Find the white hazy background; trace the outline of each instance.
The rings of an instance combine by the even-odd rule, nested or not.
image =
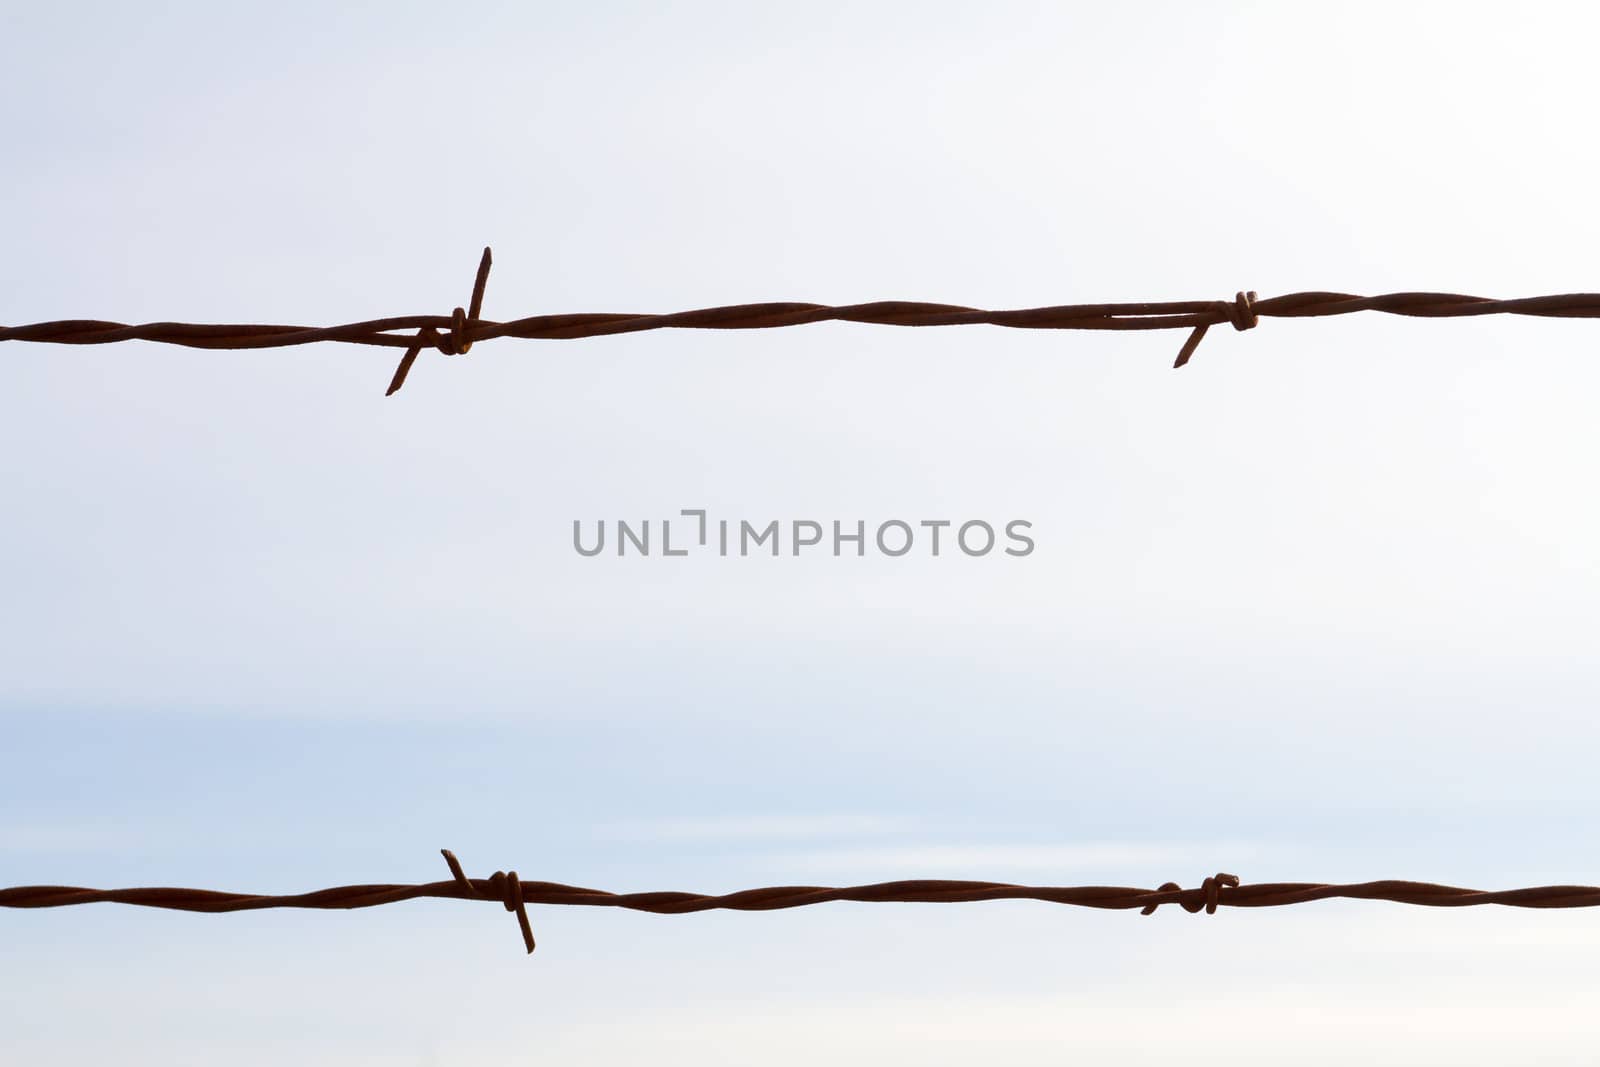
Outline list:
[[[382,398],[397,352],[333,346],[223,354],[150,345],[0,345],[0,884],[179,885],[266,892],[445,878],[444,846],[480,878],[496,869],[625,892],[944,877],[1150,886],[1234,870],[1247,881],[1409,878],[1482,886],[1600,882],[1592,756],[1600,739],[1600,504],[1594,491],[1600,323],[1500,317],[1433,322],[1372,314],[1213,330],[1187,370],[1169,370],[1183,335],[821,325],[765,332],[661,332],[573,342],[492,341],[453,361],[425,353],[399,396]],[[484,315],[668,310],[747,301],[915,299],[1002,308],[1101,300],[1230,299],[1236,290],[1451,291],[1505,297],[1597,289],[1594,17],[1588,5],[946,4],[8,5],[0,17],[0,323],[70,318],[328,324],[465,304],[481,246],[496,250]],[[532,959],[500,907],[436,900],[363,911],[190,915],[107,905],[0,914],[0,1060],[37,1066],[941,1063],[1590,1064],[1600,1033],[1600,914],[1345,903],[1150,918],[1034,904],[860,905],[677,917],[535,906]],[[726,519],[1030,519],[1038,548],[1030,557],[581,559],[570,547],[572,520],[658,519],[697,506]]]

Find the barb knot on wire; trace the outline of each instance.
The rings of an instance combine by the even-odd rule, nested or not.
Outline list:
[[[1239,291],[1232,303],[1219,301],[1214,305],[1220,321],[1230,321],[1237,331],[1244,331],[1255,327],[1260,322],[1255,309],[1256,291]],[[1174,369],[1183,367],[1190,359],[1209,328],[1210,323],[1202,323],[1195,326],[1182,347],[1174,363]]]
[[[1255,291],[1241,292],[1236,293],[1234,304],[1229,307],[1229,318],[1236,330],[1241,331],[1247,330],[1256,326],[1259,320],[1254,310],[1254,305],[1257,295]]]
[[[515,871],[508,872],[496,871],[487,880],[489,892],[482,891],[472,880],[467,878],[460,863],[450,850],[441,848],[441,853],[449,866],[454,879],[470,896],[481,899],[499,900],[507,911],[516,914],[527,951],[530,955],[535,949],[535,942],[523,897],[520,879]]]
[[[1214,876],[1205,878],[1200,888],[1205,894],[1205,902],[1172,901],[1193,915],[1204,909],[1207,914],[1215,914],[1219,903],[1221,886],[1238,887],[1241,882],[1237,876],[1225,873],[1219,873]],[[1161,885],[1157,891],[1164,893],[1182,891],[1182,887],[1173,881]],[[1163,901],[1146,905],[1139,914],[1148,916],[1155,912]]]
[[[485,246],[477,272],[468,308],[457,307],[453,309],[450,328],[447,333],[441,334],[431,326],[422,326],[398,365],[386,395],[392,395],[402,387],[414,362],[424,347],[433,347],[446,356],[467,354],[472,344],[471,323],[479,320],[489,270],[492,264],[491,249]]]

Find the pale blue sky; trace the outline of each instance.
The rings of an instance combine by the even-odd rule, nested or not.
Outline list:
[[[171,885],[269,891],[444,878],[443,846],[480,877],[495,869],[623,891],[958,876],[1060,884],[1411,878],[1487,886],[1600,881],[1591,765],[1600,692],[1600,507],[1592,490],[1600,324],[1503,318],[1427,322],[1372,315],[1214,330],[1186,371],[1168,370],[1182,336],[828,325],[758,333],[664,332],[570,342],[492,341],[453,361],[424,354],[401,395],[382,398],[395,353],[333,346],[221,354],[151,346],[0,345],[0,884]],[[0,323],[76,318],[325,324],[464,304],[482,245],[496,249],[484,314],[678,310],[748,300],[928,300],[987,306],[1423,289],[1512,296],[1595,289],[1593,16],[1581,5],[1348,5],[1187,4],[1073,5],[165,5],[11,5],[0,14]],[[1256,913],[1129,915],[1028,904],[822,907],[778,914],[665,917],[535,907],[532,959],[499,907],[423,902],[362,912],[189,915],[107,906],[1,914],[0,1060],[53,1067],[119,1064],[883,1063],[1585,1063],[1594,1047],[1600,915],[1335,903]],[[1029,558],[583,559],[571,550],[571,520],[658,518],[700,506],[728,519],[1030,519],[1038,546]]]

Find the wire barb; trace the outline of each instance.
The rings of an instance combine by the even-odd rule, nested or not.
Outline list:
[[[457,884],[471,897],[501,901],[506,910],[516,914],[527,952],[531,954],[535,949],[535,942],[522,893],[521,883],[516,871],[506,872],[496,871],[486,880],[491,892],[485,892],[467,878],[460,863],[450,850],[441,848],[441,853],[446,861]]]
[[[1239,332],[1256,327],[1259,321],[1254,305],[1258,295],[1253,291],[1242,291],[1237,293],[1234,303],[1219,302],[1218,309]],[[1173,365],[1173,369],[1181,368],[1187,364],[1205,335],[1210,323],[1202,323],[1194,329],[1182,347]]]
[[[473,340],[470,326],[479,319],[489,270],[492,264],[491,248],[485,246],[475,279],[468,310],[458,307],[453,309],[448,333],[441,337],[432,326],[426,325],[420,327],[412,345],[406,351],[398,365],[385,395],[392,395],[402,387],[415,361],[424,346],[435,346],[446,356],[466,354],[470,350]]]
[[[1233,874],[1219,873],[1204,880],[1200,889],[1204,896],[1204,903],[1181,900],[1162,900],[1151,903],[1142,908],[1140,914],[1147,916],[1153,914],[1162,903],[1177,903],[1186,911],[1192,914],[1197,913],[1203,909],[1208,914],[1214,914],[1221,901],[1220,886],[1239,887],[1240,879]],[[1160,886],[1159,893],[1183,893],[1180,884],[1169,882]]]

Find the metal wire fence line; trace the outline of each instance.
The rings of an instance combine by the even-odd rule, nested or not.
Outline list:
[[[526,908],[530,904],[619,908],[661,914],[682,914],[712,910],[769,911],[840,901],[884,903],[950,903],[998,900],[1030,900],[1110,910],[1136,910],[1151,915],[1162,905],[1174,903],[1188,912],[1213,914],[1221,907],[1251,908],[1274,907],[1336,898],[1386,901],[1428,907],[1463,907],[1495,904],[1512,907],[1550,909],[1600,907],[1600,886],[1556,885],[1497,891],[1484,891],[1422,882],[1391,880],[1349,884],[1289,883],[1242,884],[1236,875],[1219,873],[1190,890],[1169,881],[1155,890],[1108,886],[1048,887],[977,881],[909,880],[848,887],[784,886],[758,888],[720,895],[674,892],[615,893],[549,882],[521,880],[515,872],[496,872],[487,879],[470,879],[450,850],[440,850],[451,870],[452,880],[412,885],[374,884],[344,886],[301,894],[261,895],[180,888],[139,888],[103,890],[64,886],[19,886],[0,890],[0,907],[45,908],[108,902],[186,911],[215,913],[276,908],[343,909],[367,908],[422,898],[490,900],[516,915],[527,952],[534,952],[535,942]]]
[[[542,315],[501,322],[480,318],[492,253],[485,247],[467,308],[456,307],[451,314],[402,316],[320,328],[279,325],[215,325],[162,322],[134,325],[96,320],[62,320],[0,328],[0,339],[80,345],[139,340],[206,349],[255,349],[333,342],[406,349],[386,393],[398,392],[423,348],[433,348],[445,355],[466,354],[474,343],[497,338],[574,339],[662,329],[765,329],[829,321],[915,326],[984,324],[1023,329],[1122,330],[1189,329],[1173,366],[1184,367],[1211,326],[1230,323],[1239,331],[1255,328],[1261,318],[1321,317],[1371,311],[1412,317],[1445,318],[1502,314],[1571,318],[1600,318],[1600,293],[1574,293],[1504,300],[1448,293],[1402,292],[1369,297],[1335,292],[1301,292],[1260,299],[1255,292],[1239,292],[1233,300],[1082,304],[1012,310],[988,310],[934,303],[887,301],[838,306],[782,302],[713,307],[667,314],[625,314],[603,313]]]
[[[1023,329],[1130,330],[1187,329],[1174,366],[1185,366],[1210,327],[1226,323],[1241,331],[1254,328],[1262,317],[1309,318],[1373,311],[1413,317],[1445,318],[1500,314],[1569,318],[1600,318],[1600,293],[1577,293],[1504,300],[1445,293],[1407,292],[1368,297],[1334,292],[1301,292],[1263,299],[1242,291],[1231,301],[1078,304],[1015,310],[985,310],[945,304],[892,301],[836,306],[805,303],[766,303],[707,308],[668,314],[559,314],[497,322],[480,317],[492,256],[485,248],[467,306],[447,316],[412,315],[323,327],[160,322],[135,325],[96,320],[62,320],[0,328],[0,340],[84,345],[139,340],[204,349],[258,349],[330,342],[405,349],[386,393],[398,392],[424,348],[461,356],[475,343],[497,338],[575,339],[662,329],[763,329],[830,321],[912,326],[984,324]],[[1523,908],[1600,908],[1600,886],[1559,885],[1485,891],[1422,882],[1391,880],[1349,884],[1309,883],[1242,884],[1234,874],[1216,874],[1190,890],[1169,881],[1155,890],[1108,886],[1047,887],[976,881],[909,880],[848,887],[776,886],[718,895],[680,892],[615,893],[542,881],[522,881],[515,872],[495,872],[489,879],[468,879],[456,858],[444,849],[452,880],[412,885],[378,884],[343,886],[301,894],[261,895],[178,888],[95,889],[41,885],[0,889],[0,907],[41,909],[104,902],[211,913],[278,908],[356,909],[422,898],[490,900],[516,915],[527,952],[535,947],[527,905],[610,907],[662,914],[682,914],[711,910],[770,911],[837,901],[947,903],[1016,899],[1152,914],[1165,903],[1208,915],[1223,907],[1273,907],[1337,898],[1387,901],[1427,907],[1462,907],[1494,904]]]

